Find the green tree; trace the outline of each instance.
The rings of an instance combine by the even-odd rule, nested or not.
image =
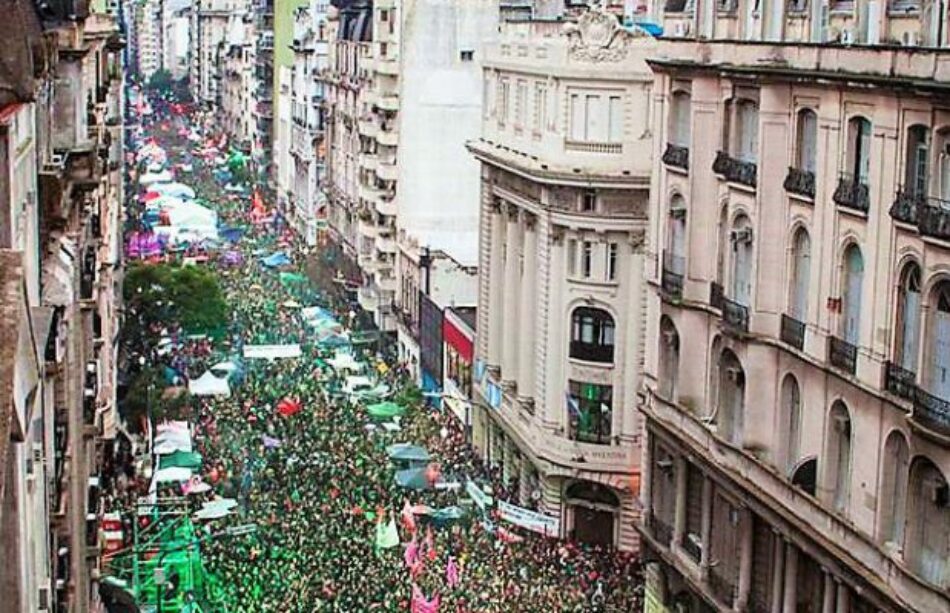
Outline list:
[[[160,69],[153,73],[147,84],[147,88],[154,91],[166,93],[171,92],[174,84],[171,73],[165,69]]]
[[[134,375],[127,392],[121,401],[120,408],[125,421],[131,425],[135,431],[141,431],[141,425],[150,412],[154,422],[166,419],[176,420],[189,418],[191,410],[190,396],[184,388],[176,388],[181,391],[170,391],[161,367],[148,367]]]
[[[129,267],[124,284],[124,294],[125,302],[133,316],[129,321],[129,338],[134,342],[145,342],[154,323],[164,325],[176,322],[188,333],[217,334],[227,321],[227,306],[216,275],[206,268],[165,264],[153,265],[137,263]]]

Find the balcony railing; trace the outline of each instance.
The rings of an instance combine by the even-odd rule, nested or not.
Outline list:
[[[786,343],[800,350],[804,348],[805,328],[805,324],[798,320],[783,313],[781,320],[781,340]]]
[[[903,189],[898,190],[889,212],[893,220],[917,226],[921,235],[947,240],[950,240],[950,201],[935,197],[929,197],[916,191]]]
[[[892,362],[889,361],[885,363],[885,389],[891,393],[907,400],[914,401],[916,390],[916,374]]]
[[[713,171],[722,176],[728,181],[745,185],[754,188],[757,184],[757,167],[756,163],[744,161],[734,158],[724,151],[718,151],[713,164]]]
[[[689,167],[689,148],[684,146],[676,145],[672,143],[667,143],[665,152],[663,153],[662,162],[670,166],[680,168],[687,171]]]
[[[918,213],[918,229],[922,235],[941,239],[950,240],[950,202],[934,198],[930,198],[927,204],[919,208]]]
[[[711,282],[710,286],[709,305],[713,308],[720,310],[723,308],[724,296],[724,290],[722,285],[717,282]]]
[[[791,193],[811,198],[815,198],[815,175],[813,172],[792,167],[789,167],[787,176],[784,181],[784,189]]]
[[[831,335],[828,339],[828,361],[833,366],[851,374],[856,373],[856,367],[857,347],[849,342]]]
[[[869,195],[869,186],[850,174],[844,173],[840,176],[838,184],[833,196],[833,201],[840,206],[846,208],[866,213],[869,209],[870,204]]]
[[[661,289],[666,297],[674,299],[678,299],[682,297],[684,275],[681,273],[684,269],[684,257],[664,252],[663,264],[661,278]]]
[[[749,311],[748,307],[727,298],[723,298],[723,305],[722,309],[723,315],[723,320],[727,328],[737,332],[743,333],[748,332],[749,324]]]
[[[569,351],[570,358],[591,362],[602,363],[612,363],[614,356],[614,345],[609,345],[594,343],[587,343],[580,341],[571,341]]]
[[[918,387],[915,393],[913,419],[927,428],[946,434],[950,434],[950,401],[935,396]]]

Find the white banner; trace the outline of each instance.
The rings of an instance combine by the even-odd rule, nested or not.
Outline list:
[[[466,491],[469,496],[478,507],[483,510],[487,507],[492,505],[493,501],[492,497],[488,495],[473,481],[469,480],[466,484]]]
[[[300,357],[302,353],[299,344],[289,344],[287,345],[245,345],[243,354],[246,359],[266,359],[270,360],[286,358],[295,358]]]
[[[546,536],[557,537],[560,535],[559,524],[559,518],[547,515],[516,506],[503,501],[498,501],[497,506],[502,519],[520,527],[539,533]]]

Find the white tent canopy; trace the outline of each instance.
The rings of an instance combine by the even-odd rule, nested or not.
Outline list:
[[[189,391],[192,395],[199,396],[218,396],[229,397],[231,393],[227,378],[220,378],[216,376],[210,370],[205,372],[202,376],[189,382]]]
[[[343,352],[337,352],[334,357],[326,362],[337,371],[344,371],[361,372],[363,365],[354,358],[352,354]]]
[[[157,173],[151,173],[151,172],[143,174],[139,179],[139,183],[144,186],[147,186],[159,183],[167,183],[173,180],[172,174],[168,170],[164,170]]]
[[[194,189],[187,185],[179,182],[170,182],[168,183],[160,183],[152,186],[152,190],[161,194],[186,199],[194,199],[196,195]]]
[[[270,360],[292,358],[296,358],[302,355],[301,349],[299,344],[288,344],[284,345],[244,345],[243,355],[247,359],[266,359]]]
[[[154,475],[154,479],[157,483],[170,482],[181,482],[188,481],[192,475],[191,469],[183,467],[179,467],[170,467],[158,470]]]

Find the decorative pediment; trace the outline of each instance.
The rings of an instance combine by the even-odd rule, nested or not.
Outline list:
[[[575,60],[594,63],[605,62],[617,62],[626,58],[630,47],[631,40],[643,35],[626,30],[620,25],[617,16],[604,10],[597,2],[574,23],[565,25],[564,33],[567,38],[569,57]]]

